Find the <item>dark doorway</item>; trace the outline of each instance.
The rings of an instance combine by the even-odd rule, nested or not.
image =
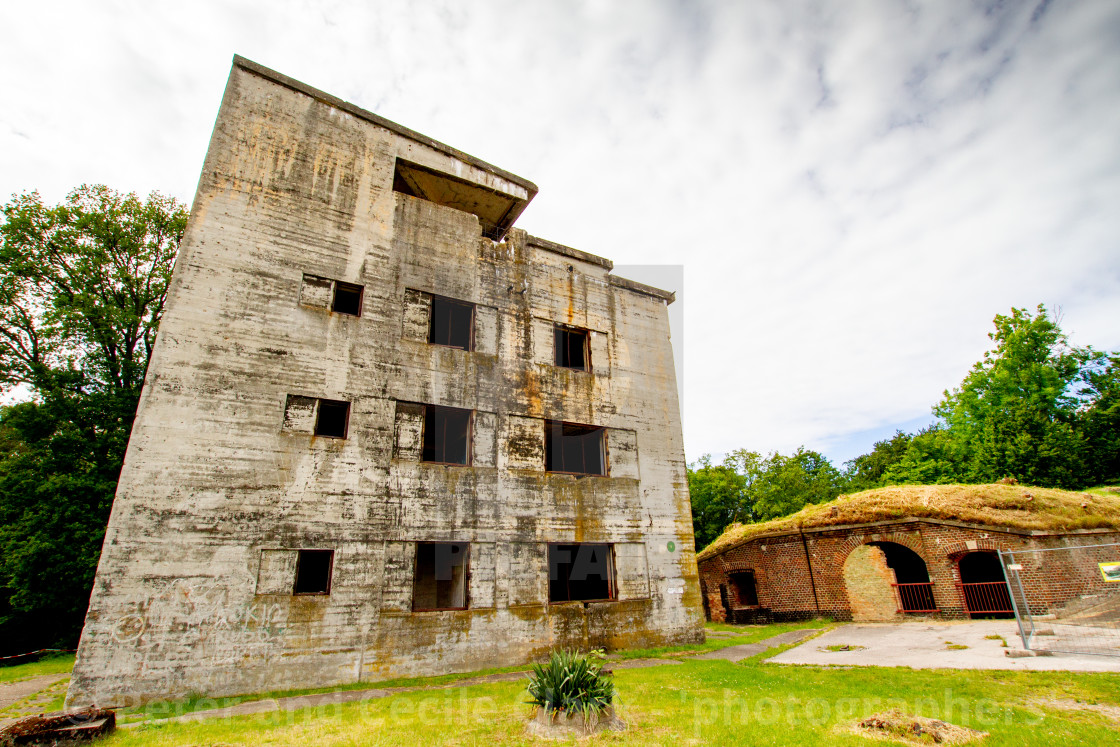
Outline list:
[[[756,581],[752,571],[731,572],[729,575],[730,584],[735,596],[738,607],[748,607],[759,606]]]
[[[932,590],[932,585],[925,562],[918,554],[906,546],[892,542],[874,542],[870,544],[883,551],[888,566],[895,574],[895,586],[901,611],[906,612],[935,612],[937,609]]]
[[[997,555],[992,552],[978,551],[966,554],[957,562],[961,581],[960,586],[964,600],[966,610],[971,618],[994,618],[1005,619],[1014,616],[1001,563]]]

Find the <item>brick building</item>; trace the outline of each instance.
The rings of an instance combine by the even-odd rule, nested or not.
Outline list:
[[[1064,548],[1066,553],[1027,553],[1015,560],[1024,566],[1020,573],[1031,592],[1032,612],[1055,611],[1086,596],[1117,591],[1102,581],[1099,563],[1119,560],[1117,548],[1076,548],[1120,542],[1120,531],[1109,529],[1046,531],[923,516],[858,523],[791,526],[787,521],[770,530],[763,524],[740,541],[718,541],[697,555],[706,617],[714,621],[798,620],[822,615],[841,620],[897,620],[916,615],[950,618],[1011,615],[998,549],[1017,552]]]
[[[674,295],[612,274],[612,261],[529,235],[512,225],[538,190],[533,183],[242,58],[235,58],[181,248],[112,510],[67,703],[117,705],[199,692],[214,696],[470,670],[527,662],[558,646],[584,648],[668,645],[703,640],[702,617],[667,307]]]

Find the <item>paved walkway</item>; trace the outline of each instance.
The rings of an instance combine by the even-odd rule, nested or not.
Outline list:
[[[67,673],[41,675],[10,683],[0,683],[0,710],[4,710],[14,704],[68,677]]]
[[[854,623],[838,627],[815,639],[769,659],[769,663],[862,666],[903,666],[922,669],[929,668],[1120,672],[1120,656],[1088,656],[1056,653],[1050,656],[1031,656],[1023,649],[1015,620],[985,620],[957,622]],[[837,648],[848,646],[849,650],[829,650],[830,646]]]
[[[804,629],[791,631],[773,636],[757,643],[731,646],[688,658],[694,659],[719,660],[725,660],[737,663],[742,660],[756,655],[771,648],[801,641],[814,634],[818,633],[820,629]]]

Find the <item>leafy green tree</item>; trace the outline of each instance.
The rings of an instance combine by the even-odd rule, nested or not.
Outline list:
[[[1035,313],[1013,308],[1010,315],[997,315],[994,320],[996,330],[989,335],[996,345],[971,370],[958,389],[948,392],[933,412],[942,419],[951,438],[963,446],[969,456],[962,477],[969,482],[990,482],[1009,474],[1024,483],[1072,488],[1079,487],[1087,476],[1083,467],[1084,441],[1075,424],[1082,401],[1079,394],[1084,368],[1102,357],[1090,348],[1072,347],[1056,322],[1041,304]]]
[[[879,441],[874,444],[871,452],[854,458],[845,463],[847,470],[844,477],[847,482],[847,489],[856,492],[881,486],[886,471],[901,461],[909,449],[914,436],[899,430],[891,438]]]
[[[775,452],[759,463],[760,471],[752,486],[754,514],[757,521],[764,521],[795,513],[808,504],[819,504],[835,498],[843,491],[842,474],[820,453],[800,447],[797,451],[787,457]]]
[[[1120,355],[1114,353],[1093,361],[1094,365],[1086,367],[1083,373],[1083,386],[1079,393],[1084,403],[1078,414],[1078,426],[1084,440],[1084,469],[1088,477],[1087,484],[1120,484]]]
[[[742,474],[726,461],[720,465],[712,465],[710,455],[704,455],[695,464],[688,467],[687,473],[691,498],[695,541],[697,549],[702,549],[718,536],[732,523],[748,521],[743,512],[744,493],[746,482]]]
[[[721,465],[713,465],[709,455],[705,455],[687,470],[692,499],[694,530],[698,549],[704,547],[717,537],[732,523],[754,523],[794,513],[810,503],[821,503],[836,497],[842,491],[843,481],[841,473],[820,453],[802,448],[787,457],[775,452],[765,457],[756,452],[741,449],[730,452]]]
[[[166,296],[173,262],[186,224],[187,211],[174,200],[153,193],[146,201],[99,186],[82,186],[58,206],[45,206],[37,192],[19,195],[2,207],[4,222],[0,227],[0,391],[10,396],[26,391],[33,400],[0,410],[0,654],[77,642],[123,457]]]
[[[939,423],[921,430],[910,439],[908,447],[899,459],[887,466],[878,485],[907,484],[950,484],[966,482],[963,477],[966,459],[964,446],[957,440]]]

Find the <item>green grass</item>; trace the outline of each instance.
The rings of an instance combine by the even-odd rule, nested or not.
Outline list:
[[[620,714],[630,727],[625,733],[595,736],[590,743],[681,745],[719,744],[810,745],[814,744],[867,745],[863,738],[846,732],[845,726],[889,707],[991,732],[985,745],[1115,744],[1118,727],[1099,714],[1043,709],[1030,703],[1039,698],[1077,699],[1089,703],[1120,704],[1116,675],[1037,672],[914,670],[902,668],[791,667],[752,662],[737,665],[722,661],[686,660],[678,665],[616,671]],[[147,725],[123,731],[101,743],[106,747],[194,745],[396,745],[402,742],[440,744],[536,744],[523,733],[530,712],[523,683],[508,682],[438,690],[401,692],[386,698],[357,703],[186,724]]]
[[[0,667],[0,684],[25,680],[39,675],[68,673],[73,669],[75,658],[74,654],[61,654],[42,658],[37,661],[5,667]]]
[[[708,631],[727,631],[740,633],[736,636],[710,637],[705,643],[687,646],[663,647],[622,651],[612,653],[610,658],[622,660],[644,658],[674,657],[706,653],[731,646],[755,643],[785,632],[810,628],[829,628],[833,623],[829,620],[818,619],[791,623],[778,623],[766,625],[731,625],[710,623],[705,626]]]
[[[782,666],[763,661],[794,643],[734,664],[725,661],[681,659],[681,664],[615,671],[619,713],[629,726],[625,733],[594,736],[588,744],[700,745],[705,744],[817,745],[867,745],[865,738],[847,732],[849,724],[890,708],[991,732],[984,746],[1104,744],[1120,741],[1120,726],[1098,712],[1046,708],[1047,699],[1120,706],[1120,677],[1114,674],[1047,672],[916,670],[906,668]],[[531,713],[524,682],[498,682],[454,687],[455,682],[499,670],[363,684],[350,687],[411,687],[385,698],[345,704],[189,723],[145,723],[119,732],[99,744],[111,747],[197,745],[396,745],[402,742],[456,745],[538,744],[523,733]],[[820,622],[793,625],[709,627],[743,633],[718,642],[719,646],[756,641],[799,627],[820,627]],[[20,665],[24,676],[65,670],[65,660]],[[201,708],[226,706],[231,699],[189,701]],[[683,649],[655,649],[625,654],[645,657],[656,651],[679,655]],[[254,697],[272,697],[289,693],[272,693]]]

